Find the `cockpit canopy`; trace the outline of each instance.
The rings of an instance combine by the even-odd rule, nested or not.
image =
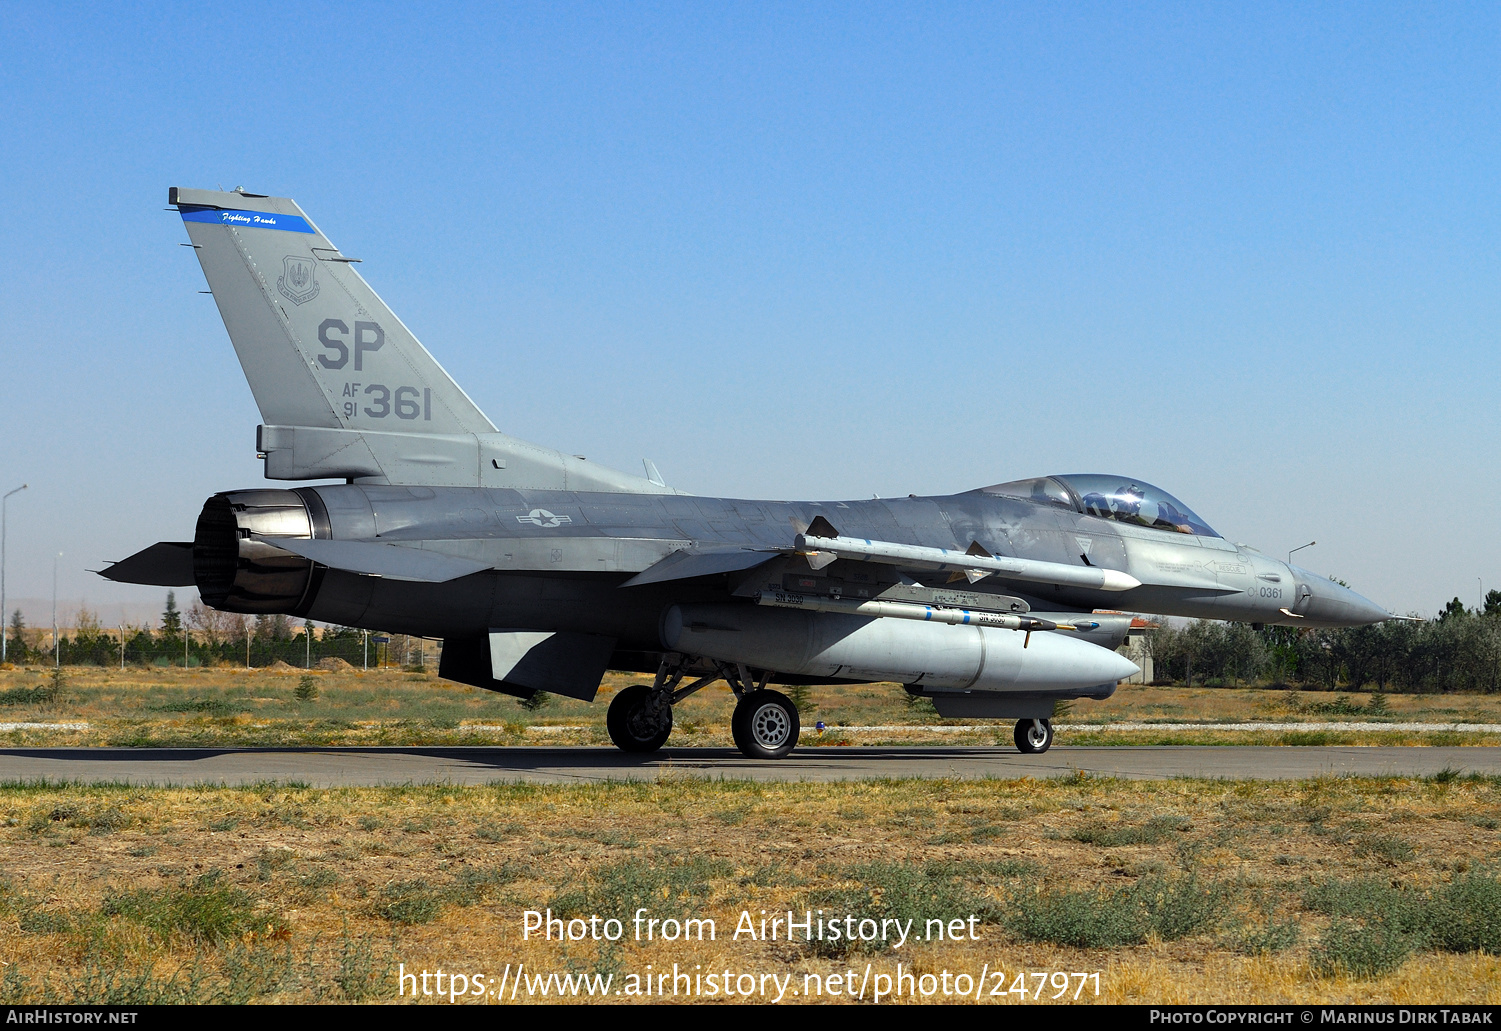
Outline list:
[[[1167,492],[1144,482],[1126,477],[1100,474],[1070,474],[1019,480],[983,488],[984,493],[1020,499],[1121,522],[1185,534],[1210,537],[1220,536],[1190,509]]]

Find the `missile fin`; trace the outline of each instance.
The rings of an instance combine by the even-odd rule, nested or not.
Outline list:
[[[839,532],[823,515],[817,515],[805,532],[805,536],[824,538],[836,538],[840,536]]]

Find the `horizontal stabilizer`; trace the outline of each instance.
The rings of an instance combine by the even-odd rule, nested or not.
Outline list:
[[[490,568],[486,563],[414,548],[369,541],[345,541],[275,538],[266,540],[268,544],[335,569],[396,580],[438,583],[455,579]]]
[[[667,556],[626,582],[621,586],[635,586],[739,571],[752,568],[777,557],[779,552],[734,548],[707,550],[680,550]]]
[[[193,542],[160,542],[106,568],[98,574],[115,582],[170,587],[186,587],[195,585],[193,562]]]

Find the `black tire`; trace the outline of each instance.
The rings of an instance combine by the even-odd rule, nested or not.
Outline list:
[[[1017,722],[1014,732],[1014,740],[1019,750],[1024,754],[1039,754],[1047,751],[1053,740],[1053,730],[1049,719],[1024,719]]]
[[[739,750],[747,757],[758,759],[780,759],[790,753],[796,745],[800,734],[800,722],[797,709],[790,699],[778,692],[764,689],[746,694],[737,704],[732,717],[732,735]]]
[[[647,753],[660,749],[670,736],[673,723],[671,706],[664,707],[662,718],[654,723],[648,721],[646,704],[652,690],[647,686],[637,684],[622,689],[612,701],[607,712],[607,728],[612,741],[626,752]]]

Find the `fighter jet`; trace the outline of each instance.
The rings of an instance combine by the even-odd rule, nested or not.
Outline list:
[[[168,204],[179,213],[264,420],[256,437],[267,479],[324,484],[226,491],[206,499],[191,542],[162,542],[102,571],[114,581],[197,588],[205,604],[236,613],[268,613],[443,639],[440,677],[523,698],[541,690],[592,701],[607,670],[655,673],[654,681],[618,691],[606,712],[610,736],[622,750],[650,753],[669,740],[675,703],[722,678],[736,694],[733,739],[747,757],[780,759],[799,741],[799,711],[774,685],[895,681],[946,716],[1016,720],[1015,742],[1024,753],[1043,753],[1053,741],[1051,718],[1060,699],[1108,697],[1138,667],[1117,653],[1134,612],[1316,627],[1354,626],[1390,618],[1385,610],[1341,586],[1221,537],[1184,502],[1129,475],[1072,474],[1017,480],[945,496],[798,502],[707,498],[669,488],[650,461],[639,477],[502,434],[356,272],[354,264],[292,200],[251,193],[172,188]]]

